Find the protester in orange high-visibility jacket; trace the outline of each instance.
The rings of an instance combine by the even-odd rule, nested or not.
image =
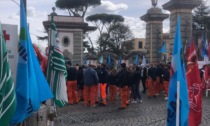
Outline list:
[[[110,72],[110,73],[108,77],[109,88],[110,94],[109,100],[111,103],[115,103],[116,102],[117,90],[117,72],[115,68],[113,68]]]
[[[77,92],[77,98],[78,102],[84,100],[84,93],[83,95],[84,89],[84,69],[83,71],[84,67],[83,66],[79,66],[78,70],[77,85],[77,90],[78,94]]]
[[[155,99],[156,97],[156,91],[157,79],[156,81],[157,77],[157,69],[155,65],[151,64],[151,66],[148,70],[148,77],[152,80],[150,84],[148,84],[149,88],[148,86],[148,98],[154,97]]]
[[[70,105],[78,103],[77,96],[77,72],[76,68],[71,66],[71,62],[69,60],[67,63],[67,89],[68,97],[68,101]]]
[[[170,78],[170,73],[169,66],[168,65],[164,65],[163,76],[162,74],[163,80],[164,90],[166,95],[165,100],[168,100],[168,90]]]
[[[122,110],[126,108],[127,104],[127,99],[128,101],[127,96],[127,91],[129,80],[129,73],[126,68],[126,64],[124,63],[122,63],[121,66],[122,68],[120,72],[119,72],[117,76],[118,76],[118,87],[120,88],[120,92],[121,106],[119,109],[120,110]]]
[[[98,105],[102,106],[106,106],[107,105],[106,96],[106,90],[108,75],[108,71],[105,64],[101,64],[101,68],[99,72],[99,76],[100,90],[100,95],[102,99],[102,102]]]
[[[96,86],[99,82],[98,76],[96,71],[94,70],[92,65],[88,65],[90,66],[84,71],[84,101],[85,107],[88,107],[89,105],[89,99],[90,101],[90,105],[91,107],[95,107],[96,87]]]

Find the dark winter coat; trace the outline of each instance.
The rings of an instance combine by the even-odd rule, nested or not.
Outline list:
[[[99,79],[96,71],[91,68],[87,68],[84,73],[84,86],[90,86],[97,85],[99,83]]]

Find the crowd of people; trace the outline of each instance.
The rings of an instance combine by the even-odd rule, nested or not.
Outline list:
[[[169,65],[167,64],[161,64],[157,63],[149,64],[146,66],[141,66],[143,65],[137,66],[127,67],[125,63],[120,64],[121,68],[119,69],[108,67],[104,64],[101,64],[97,66],[92,65],[84,66],[80,66],[76,64],[76,66],[72,66],[71,62],[66,62],[68,76],[67,77],[67,91],[69,104],[72,105],[84,100],[85,107],[95,107],[96,104],[99,104],[99,106],[107,106],[107,102],[115,103],[118,95],[120,96],[121,106],[118,108],[121,110],[125,109],[131,103],[142,103],[141,93],[147,93],[148,98],[156,98],[158,94],[164,92],[165,94],[165,100],[167,100],[169,82],[170,78]],[[140,84],[142,84],[143,89],[140,94]]]

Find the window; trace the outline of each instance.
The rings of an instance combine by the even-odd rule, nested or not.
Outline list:
[[[142,42],[140,40],[139,45],[139,49],[142,49]]]
[[[64,47],[68,47],[70,45],[70,41],[69,37],[65,36],[64,38],[63,36],[63,40],[62,43]]]

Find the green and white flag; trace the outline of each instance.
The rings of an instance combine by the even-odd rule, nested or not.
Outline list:
[[[12,118],[16,109],[16,97],[15,92],[14,83],[11,76],[11,71],[7,56],[7,51],[4,38],[4,35],[3,35],[1,23],[0,24],[0,125],[3,126],[8,126],[11,121]]]
[[[51,28],[50,32],[49,49],[48,63],[47,74],[47,78],[48,82],[50,85],[53,92],[55,105],[56,104],[58,107],[62,107],[65,106],[68,102],[67,94],[66,81],[67,74],[65,62],[62,50],[61,51],[60,44],[61,44],[59,41],[58,34],[56,30],[56,26],[55,25],[53,16],[52,15],[51,22]]]

